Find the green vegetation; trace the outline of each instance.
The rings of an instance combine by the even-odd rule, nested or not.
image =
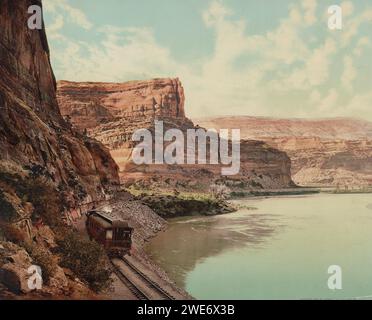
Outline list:
[[[100,245],[93,241],[88,240],[77,234],[69,231],[65,236],[57,241],[59,248],[59,252],[61,255],[61,265],[72,270],[76,275],[79,278],[91,287],[94,291],[98,292],[110,288],[112,282],[110,276],[110,272],[107,268],[106,264],[106,255],[104,249]]]
[[[43,167],[34,165],[26,168],[6,166],[1,162],[0,167],[0,238],[19,244],[27,251],[35,264],[41,266],[43,277],[47,283],[57,270],[58,264],[71,270],[80,279],[97,292],[109,288],[111,284],[110,272],[106,264],[106,254],[103,248],[95,242],[87,240],[70,229],[62,221],[63,203],[63,188],[56,188],[48,174]],[[17,211],[23,208],[30,207],[30,202],[32,206],[30,212],[32,221],[42,218],[43,223],[51,228],[54,233],[59,248],[52,253],[41,245],[37,245],[30,240],[26,239],[26,235],[14,224],[20,217]]]
[[[255,197],[268,197],[281,196],[300,195],[315,194],[320,193],[320,189],[306,188],[295,188],[297,189],[293,189],[271,190],[261,190],[239,191],[234,191],[231,193],[231,197],[234,198]]]
[[[125,190],[133,195],[136,199],[141,201],[152,209],[159,215],[165,218],[170,218],[182,216],[203,215],[213,215],[224,214],[236,211],[236,208],[235,208],[221,197],[219,197],[219,193],[215,192],[191,192],[175,190],[167,190],[161,189],[156,191],[142,188],[136,185],[132,185]]]
[[[343,186],[337,185],[336,188],[329,189],[328,192],[338,194],[359,194],[372,193],[372,187],[370,186],[362,186],[358,187],[348,186]],[[325,192],[327,192],[327,190],[322,191]]]
[[[57,268],[57,264],[53,256],[50,252],[46,250],[41,247],[31,243],[24,243],[23,246],[29,254],[35,264],[41,267],[42,271],[43,278],[46,283],[48,283],[50,279],[55,273]]]
[[[55,229],[62,226],[62,217],[63,207],[59,192],[50,184],[44,181],[40,178],[37,178],[32,184],[28,184],[27,194],[26,194],[28,201],[32,203],[34,207],[33,218],[40,216],[47,225],[49,225],[53,229]]]
[[[156,192],[152,189],[153,190],[142,188],[140,188],[132,185],[124,190],[128,192],[131,194],[136,197],[151,196],[168,196],[177,197],[178,199],[185,200],[198,200],[205,201],[212,200],[210,201],[216,200],[213,194],[204,192],[195,192],[168,190],[157,190]]]
[[[4,191],[10,194],[13,194],[19,198],[22,204],[29,202],[34,206],[33,217],[41,217],[45,223],[53,228],[62,225],[61,213],[63,210],[60,194],[50,181],[46,176],[42,169],[34,166],[27,171],[21,171],[20,174],[6,168],[0,168],[0,182],[1,180],[0,191],[1,217],[3,221],[10,222],[14,220],[17,216],[17,213],[12,204],[6,199]],[[29,172],[28,176],[25,172]]]

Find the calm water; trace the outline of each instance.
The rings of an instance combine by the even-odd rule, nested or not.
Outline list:
[[[236,201],[241,205],[254,206],[257,210],[241,209],[233,214],[209,218],[203,217],[172,220],[168,230],[153,240],[147,248],[150,255],[168,272],[169,276],[196,298],[203,299],[262,299],[343,298],[359,298],[372,297],[372,195],[333,195],[321,194],[310,196],[260,199]],[[327,270],[330,265],[338,265],[342,268],[343,290],[330,291],[327,285],[328,275]]]

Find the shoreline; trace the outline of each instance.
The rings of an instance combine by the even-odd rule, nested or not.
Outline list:
[[[134,260],[140,268],[142,268],[145,274],[165,290],[170,291],[177,300],[188,300],[193,299],[186,291],[178,287],[162,268],[151,259],[145,251],[145,245],[159,234],[167,230],[168,222],[140,201],[136,200],[129,194],[121,193],[109,201],[108,205],[102,208],[102,209],[115,211],[122,219],[128,220],[129,224],[134,228],[133,239],[133,245],[130,258]],[[107,294],[101,294],[103,300],[128,300],[128,291],[121,287],[117,282],[114,286],[114,291]]]
[[[249,199],[265,197],[294,196],[298,195],[299,196],[303,195],[322,194],[372,194],[372,189],[363,190],[363,189],[338,190],[336,187],[326,187],[320,186],[318,187],[300,187],[295,189],[291,188],[292,189],[267,190],[257,190],[236,192],[232,192],[232,196],[229,200]]]
[[[146,244],[150,242],[162,232],[167,232],[168,220],[174,220],[172,219],[200,216],[210,217],[232,213],[237,211],[241,208],[232,204],[229,200],[238,200],[236,199],[230,199],[228,200],[223,200],[224,204],[227,204],[230,210],[228,212],[224,212],[211,214],[203,213],[185,215],[179,214],[162,217],[151,208],[155,216],[151,216],[150,220],[156,216],[162,224],[161,228],[156,228],[152,230],[152,233],[144,237],[142,236],[136,241],[133,256],[149,269],[149,271],[155,273],[164,281],[164,285],[170,287],[179,293],[182,299],[194,299],[186,290],[178,286],[170,277],[164,269],[151,258],[145,249]],[[148,206],[148,203],[139,197],[130,194],[131,201],[135,203],[142,203]],[[250,197],[244,197],[250,199],[257,198],[263,195],[255,195]],[[111,202],[120,202],[120,198],[113,198]],[[160,199],[165,195],[151,195]],[[278,192],[271,191],[269,194],[278,195]],[[193,199],[184,199],[185,202],[195,200]],[[290,194],[293,195],[293,192],[288,193],[287,191],[286,195]],[[113,298],[118,298],[117,296],[113,296]],[[280,195],[284,195],[281,191]],[[302,193],[306,195],[310,193]],[[248,208],[253,210],[256,208]],[[296,195],[299,194],[297,190]]]
[[[230,201],[247,199],[248,200],[263,198],[272,198],[288,196],[314,195],[323,193],[334,194],[346,194],[344,193],[336,193],[320,189],[310,188],[291,189],[256,191],[244,197],[234,197],[226,201],[234,210],[226,213],[214,214],[213,215],[203,214],[178,215],[162,217],[149,207],[141,200],[127,193],[123,198],[120,194],[109,201],[108,207],[118,212],[124,219],[128,219],[130,224],[134,225],[135,229],[132,257],[146,269],[149,274],[160,280],[162,286],[169,289],[178,294],[178,299],[194,299],[187,291],[177,285],[170,277],[164,269],[151,258],[145,249],[146,244],[150,242],[162,232],[166,232],[168,227],[168,221],[179,218],[183,218],[199,216],[210,216],[221,215],[235,212],[241,209],[233,205]],[[102,299],[123,299],[126,295],[122,296],[115,291],[107,296],[105,295]],[[355,192],[348,192],[351,194],[358,194]],[[133,210],[133,205],[138,210]],[[130,210],[123,210],[124,207]],[[257,209],[252,207],[252,210]]]
[[[366,204],[371,203],[369,195],[355,195],[317,194],[304,197],[288,197],[284,199],[283,206],[279,205],[282,200],[278,198],[269,198],[257,202],[258,212],[239,212],[237,217],[231,216],[221,220],[228,227],[226,233],[221,233],[221,223],[209,224],[206,218],[197,219],[176,225],[169,235],[162,236],[149,251],[150,256],[153,251],[154,257],[183,287],[187,288],[196,296],[203,299],[212,299],[216,296],[213,290],[205,291],[198,281],[203,281],[205,275],[208,280],[206,286],[210,283],[214,290],[220,287],[221,291],[228,282],[221,279],[224,272],[224,267],[233,257],[237,257],[236,271],[240,270],[244,273],[248,272],[244,267],[251,264],[250,259],[262,263],[262,256],[267,257],[266,252],[273,255],[273,258],[278,259],[278,248],[283,248],[283,250],[295,257],[297,253],[290,249],[286,249],[288,245],[296,247],[301,252],[308,249],[307,242],[308,236],[319,228],[319,220],[327,215],[325,221],[331,225],[333,220],[338,217],[339,209],[352,222],[354,218],[353,205],[354,199],[358,200],[358,211],[364,217],[371,212],[372,206]],[[263,230],[276,230],[273,234],[263,235],[262,241],[257,242],[251,237],[253,230],[257,230],[257,221],[264,225]],[[196,251],[193,243],[184,246],[180,256],[173,253],[182,242],[178,240],[177,236],[180,231],[186,243],[191,240],[202,245]],[[225,236],[229,241],[212,247],[199,240],[207,238],[214,243]],[[254,290],[245,289],[237,279],[234,283],[238,291],[242,289],[243,294],[255,294]],[[252,267],[251,271],[256,272],[261,281],[265,281],[265,274],[261,274],[260,269]],[[214,267],[218,270],[215,278],[208,278],[208,270]],[[246,277],[245,287],[249,288],[249,281],[255,281],[256,277],[254,273]],[[234,295],[234,290],[230,290],[222,299],[232,298],[228,294]],[[291,273],[286,273],[285,263],[282,270],[291,282]],[[296,234],[300,237],[298,242],[292,240],[291,234]],[[310,233],[303,234],[303,230],[307,230],[308,225],[313,227]],[[338,240],[338,234],[335,234],[330,243]],[[321,229],[321,234],[327,231],[327,225]],[[245,238],[240,237],[242,228],[245,232]],[[304,262],[303,267],[306,266],[306,259],[301,259],[300,263]],[[169,265],[167,261],[172,262],[172,266],[179,266],[175,269]],[[183,256],[187,257],[187,264],[183,265],[184,260]],[[228,233],[236,227],[238,232]],[[316,256],[317,251],[312,252],[310,248],[310,252]],[[213,280],[220,283],[215,286]],[[314,210],[312,203],[317,204]],[[364,230],[368,235],[368,227]],[[318,243],[321,249],[323,243]],[[296,214],[297,209],[302,212]],[[252,220],[248,218],[252,213]],[[250,203],[249,199],[243,202]],[[256,254],[259,250],[262,254]],[[361,226],[365,222],[361,221]],[[341,221],[339,226],[343,225]]]
[[[237,191],[233,191],[231,194],[231,199],[229,200],[235,200],[248,198],[265,197],[287,196],[292,195],[304,195],[317,194],[322,192],[320,188],[315,188],[300,187],[296,188],[285,188],[281,189],[263,190],[259,190]]]

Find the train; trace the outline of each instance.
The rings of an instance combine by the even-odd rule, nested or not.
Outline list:
[[[102,245],[107,250],[109,257],[118,257],[130,254],[132,246],[132,237],[133,229],[129,226],[128,222],[124,221],[105,212],[101,212],[96,210],[91,210],[86,213],[86,228],[89,238]]]

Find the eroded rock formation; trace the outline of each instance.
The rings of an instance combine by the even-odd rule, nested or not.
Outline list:
[[[55,244],[55,233],[46,225],[61,219],[64,213],[81,205],[108,198],[119,183],[118,168],[107,149],[96,140],[80,135],[63,118],[58,107],[56,96],[56,84],[50,63],[48,45],[44,29],[40,30],[30,30],[27,25],[29,5],[42,5],[40,0],[0,0],[0,170],[0,281],[9,290],[17,294],[32,291],[27,285],[28,269],[31,264],[40,264],[44,275],[49,268],[51,274],[42,289],[42,293],[52,295],[63,294],[68,284],[68,290],[73,289],[75,281],[68,281],[62,269],[50,250]],[[78,287],[90,293],[84,284]],[[0,297],[5,293],[0,284]]]
[[[70,193],[72,201],[77,203],[81,201],[97,200],[105,196],[105,192],[109,190],[112,183],[118,183],[117,167],[107,151],[102,145],[91,139],[82,137],[71,129],[70,125],[66,123],[60,113],[56,98],[56,85],[52,69],[50,65],[48,44],[44,30],[30,30],[27,26],[27,10],[28,6],[35,3],[41,5],[40,1],[9,1],[0,1],[0,11],[1,15],[0,24],[0,75],[0,159],[25,167],[31,167],[40,166],[46,169],[45,174],[49,176],[56,186],[65,186],[66,193]]]
[[[185,100],[184,91],[179,79],[154,79],[147,81],[135,81],[124,83],[78,83],[63,81],[58,82],[58,101],[61,107],[62,114],[66,116],[70,116],[74,125],[82,130],[93,128],[102,123],[124,118],[128,120],[133,119],[144,119],[159,116],[175,118],[185,118],[184,105]]]
[[[273,147],[286,152],[291,159],[293,179],[297,184],[307,186],[337,186],[341,188],[348,187],[364,187],[372,184],[372,122],[347,118],[315,120],[258,118],[252,117],[217,117],[215,118],[195,119],[195,122],[201,125],[216,128],[240,128],[242,137],[246,139],[260,139]]]
[[[163,120],[165,129],[176,128],[184,132],[188,129],[196,128],[193,122],[186,117],[184,108],[185,98],[184,91],[179,79],[155,79],[146,81],[135,81],[124,83],[78,83],[62,81],[58,83],[57,95],[61,112],[76,128],[90,136],[95,138],[107,146],[120,168],[122,183],[137,181],[161,188],[165,183],[172,187],[183,187],[187,189],[204,188],[217,180],[224,180],[233,187],[238,186],[242,188],[281,188],[293,185],[290,175],[290,161],[286,154],[268,146],[259,141],[243,141],[241,148],[241,170],[238,175],[227,178],[221,177],[221,166],[213,165],[165,165],[137,166],[131,160],[131,155],[133,148],[132,135],[135,130],[144,128],[154,132],[154,119]]]

